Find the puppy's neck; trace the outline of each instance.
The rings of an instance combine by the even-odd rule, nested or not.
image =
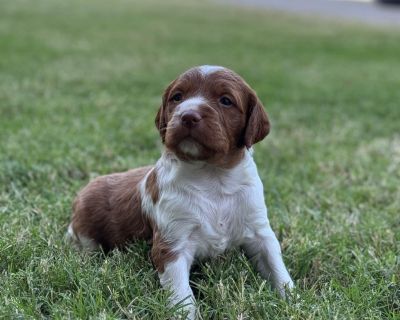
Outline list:
[[[235,180],[239,183],[243,176],[248,174],[249,170],[252,170],[256,167],[252,156],[253,150],[243,149],[241,155],[236,164],[230,167],[226,167],[204,161],[184,161],[180,159],[172,152],[166,149],[162,155],[156,166],[158,170],[171,177],[177,178],[182,179],[181,178],[193,181],[198,180],[215,180],[213,179],[223,180],[227,179],[231,181]]]
[[[217,154],[209,158],[204,160],[188,159],[184,158],[180,155],[175,154],[174,152],[167,147],[165,147],[162,157],[169,161],[171,161],[176,164],[182,166],[186,165],[195,169],[199,168],[213,170],[222,170],[231,169],[235,167],[241,163],[245,159],[248,153],[251,157],[253,153],[253,148],[248,149],[244,147],[240,148],[236,148],[232,150],[225,154]]]

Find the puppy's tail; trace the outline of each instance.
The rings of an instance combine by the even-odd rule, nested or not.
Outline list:
[[[80,235],[79,235],[74,231],[72,222],[71,222],[68,227],[67,231],[66,236],[67,241],[71,243],[80,249],[84,249],[86,251],[91,251],[96,250],[100,247],[99,246],[94,240],[84,236]]]

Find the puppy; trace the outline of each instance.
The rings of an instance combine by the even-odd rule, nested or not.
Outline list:
[[[217,256],[232,247],[241,247],[265,279],[269,279],[282,296],[286,289],[294,286],[282,259],[280,246],[268,220],[262,185],[252,154],[252,145],[266,137],[270,128],[268,117],[256,94],[242,78],[229,69],[216,66],[202,66],[189,69],[170,84],[165,91],[155,121],[164,146],[162,155],[155,165],[134,169],[126,172],[107,175],[96,178],[80,191],[74,203],[72,221],[68,229],[69,236],[81,246],[90,249],[101,247],[105,250],[121,247],[137,239],[152,240],[151,256],[162,286],[172,291],[171,303],[175,304],[185,300],[189,319],[195,319],[195,302],[189,283],[189,271],[194,260]]]

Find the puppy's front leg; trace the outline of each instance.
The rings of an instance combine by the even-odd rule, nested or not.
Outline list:
[[[180,253],[171,261],[166,262],[163,267],[158,272],[161,284],[164,288],[170,290],[172,294],[170,302],[171,305],[181,304],[184,305],[184,310],[188,311],[187,319],[195,319],[196,310],[194,296],[189,284],[189,277],[190,269],[193,259],[189,254]]]
[[[285,298],[285,289],[290,289],[294,287],[293,282],[286,268],[282,258],[281,249],[278,241],[273,231],[269,225],[267,220],[267,225],[261,230],[256,232],[254,236],[247,238],[243,246],[244,251],[251,261],[257,268],[263,278],[271,280],[273,285],[278,291],[281,296]]]

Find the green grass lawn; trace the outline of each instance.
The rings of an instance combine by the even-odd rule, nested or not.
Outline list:
[[[18,0],[0,2],[0,318],[11,319],[120,319],[165,319],[175,311],[166,309],[167,294],[162,291],[148,255],[148,246],[144,243],[133,244],[127,252],[114,252],[108,256],[82,254],[64,243],[64,234],[70,218],[71,203],[77,191],[95,176],[156,162],[162,148],[153,122],[163,89],[177,74],[194,65],[207,64],[225,65],[237,71],[256,89],[271,118],[273,131],[266,140],[256,146],[255,158],[264,184],[271,223],[282,245],[285,261],[298,287],[290,302],[282,301],[254,271],[239,251],[231,251],[217,259],[203,263],[193,271],[191,280],[203,319],[400,319],[400,32],[297,18],[260,11],[224,7],[201,1],[85,1]]]

